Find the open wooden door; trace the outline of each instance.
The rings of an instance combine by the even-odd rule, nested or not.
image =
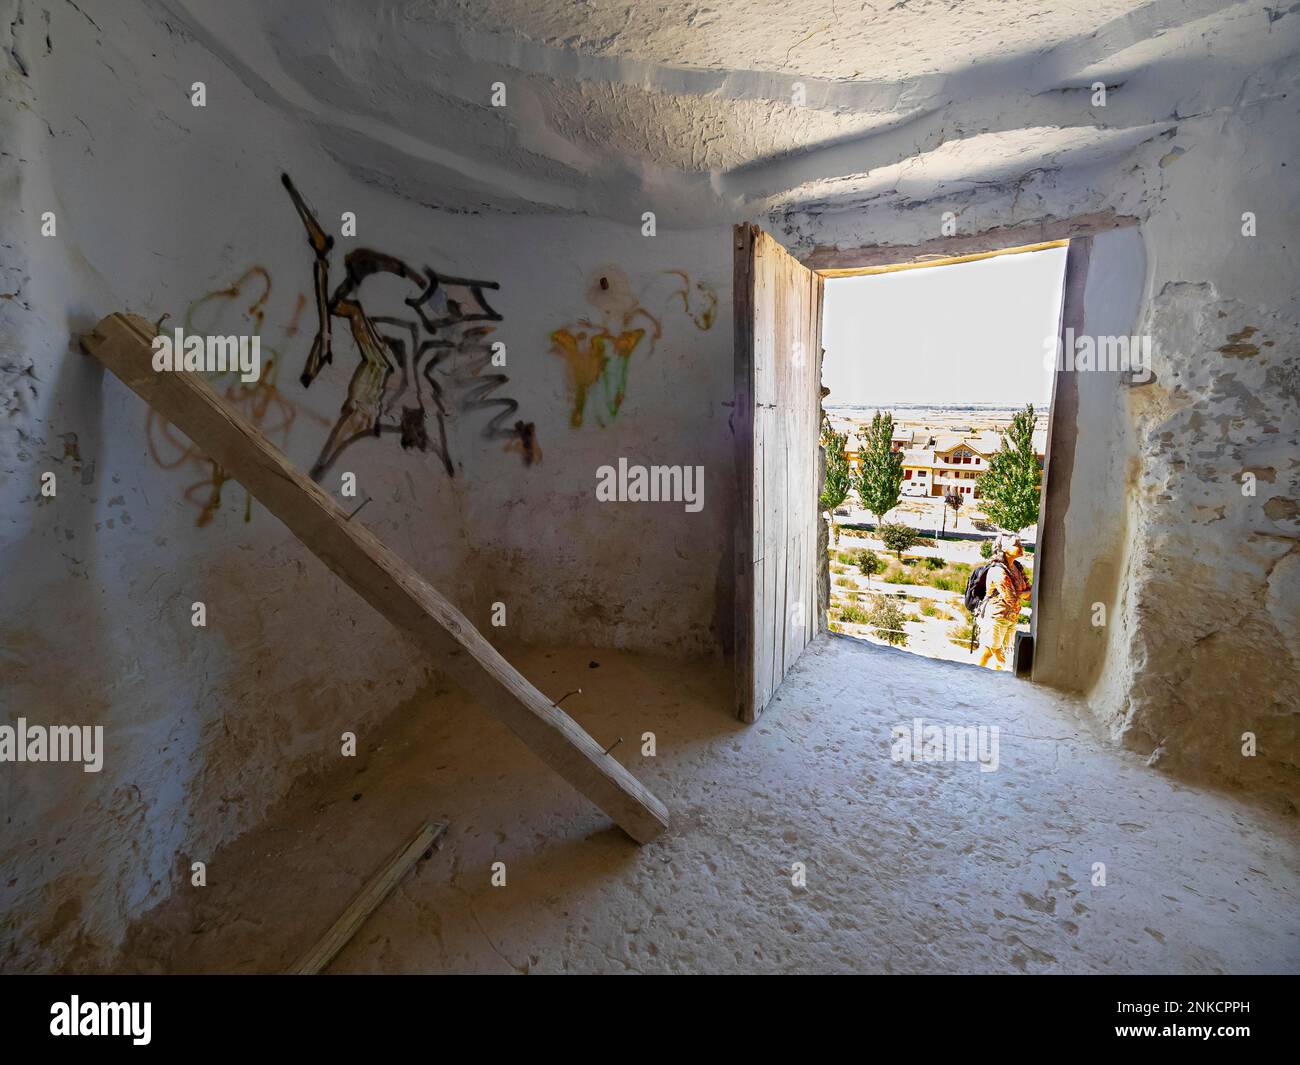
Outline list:
[[[736,541],[736,703],[740,719],[753,722],[763,712],[787,673],[819,628],[817,615],[819,491],[821,277],[798,262],[756,225],[737,225],[734,230],[735,397],[733,424],[737,449],[738,495]]]

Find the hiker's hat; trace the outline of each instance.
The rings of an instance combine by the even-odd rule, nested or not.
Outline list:
[[[994,552],[1006,554],[1004,553],[1013,548],[1019,548],[1023,551],[1023,544],[1017,534],[1002,532],[997,538],[994,544]]]

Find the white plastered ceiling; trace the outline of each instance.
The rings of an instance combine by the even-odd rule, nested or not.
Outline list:
[[[616,3],[611,0],[359,0],[206,3],[171,0],[170,15],[267,100],[314,124],[328,150],[358,174],[426,204],[460,210],[572,211],[631,221],[654,209],[663,225],[705,225],[794,206],[853,204],[888,194],[914,199],[969,184],[1120,152],[1171,128],[1179,119],[1224,104],[1215,89],[1286,58],[1291,34],[1280,28],[1263,48],[1233,49],[1229,23],[1273,17],[1258,5],[1207,0],[1095,0],[1087,3],[1020,0],[848,0]],[[506,107],[489,106],[495,83],[506,89]],[[1093,103],[1096,83],[1108,86],[1105,107]]]

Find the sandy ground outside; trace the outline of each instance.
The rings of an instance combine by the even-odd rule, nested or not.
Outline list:
[[[936,540],[933,547],[922,544],[915,545],[907,550],[906,555],[941,557],[948,561],[965,562],[974,566],[985,560],[980,553],[980,541],[952,540]],[[890,559],[895,557],[882,542],[869,533],[863,531],[842,529],[836,542],[832,536],[830,547],[831,552],[866,548],[876,551],[884,561],[887,554]]]
[[[837,619],[836,609],[849,603],[849,593],[864,593],[857,605],[866,607],[870,593],[905,596],[904,608],[919,619],[903,623],[908,642],[900,649],[926,657],[979,667],[979,645],[972,651],[968,643],[954,643],[950,637],[965,622],[960,605],[963,593],[921,585],[908,585],[885,582],[879,576],[869,579],[854,567],[845,568],[835,557],[836,552],[850,552],[864,548],[876,551],[886,565],[896,557],[880,541],[870,536],[841,533],[838,543],[831,541],[831,616],[841,634],[883,645],[887,642],[870,627]],[[944,541],[932,547],[917,545],[906,554],[941,558],[948,562],[963,562],[975,567],[983,562],[977,541]],[[919,604],[927,599],[950,615],[950,619],[921,616]],[[1028,633],[1031,625],[1024,621],[1017,630]],[[1031,574],[1034,560],[1032,555],[1027,558]]]
[[[867,594],[903,595],[907,597],[903,604],[908,613],[917,614],[919,603],[924,599],[931,599],[936,606],[952,615],[949,621],[937,617],[905,622],[902,628],[908,641],[901,649],[930,658],[975,665],[979,656],[978,648],[972,653],[967,645],[956,645],[948,638],[952,630],[962,624],[958,593],[889,583],[874,579],[869,583],[861,577],[840,574],[854,581],[857,588]],[[839,631],[844,635],[884,645],[888,642],[869,626],[838,620]],[[832,584],[832,606],[848,603],[843,586]],[[864,598],[858,604],[866,606],[868,601]]]
[[[938,497],[905,497],[887,516],[886,521],[909,525],[928,535],[957,532],[965,536],[977,536],[983,539],[993,539],[999,531],[996,527],[980,528],[976,523],[988,524],[987,517],[976,503],[966,505],[956,515],[948,508],[945,520],[943,500]],[[876,517],[858,505],[855,494],[851,493],[849,499],[837,510],[835,521],[843,523],[876,525]],[[1022,541],[1031,544],[1036,542],[1037,525],[1019,531]]]
[[[832,573],[832,608],[849,603],[846,593],[855,590],[864,593],[857,605],[865,607],[871,594],[902,595],[904,609],[919,619],[906,621],[901,629],[907,636],[907,643],[900,648],[907,652],[945,661],[977,666],[980,655],[979,643],[972,652],[968,642],[954,643],[951,636],[964,622],[960,604],[963,595],[930,587],[889,583],[876,578],[869,580],[857,573]],[[836,619],[835,623],[843,635],[866,640],[883,646],[888,642],[869,626]],[[918,608],[922,601],[927,599],[951,616],[947,619],[921,616]],[[853,581],[853,589],[834,583],[841,578]],[[1021,623],[1017,631],[1030,632],[1030,624]],[[981,622],[981,636],[987,623]]]
[[[903,631],[907,636],[907,643],[898,649],[929,658],[978,667],[981,652],[978,643],[972,652],[968,644],[957,645],[948,638],[948,633],[958,623],[927,618],[920,622],[910,621],[904,624]],[[868,626],[840,622],[844,636],[863,640],[882,646],[887,645],[887,641]]]
[[[1294,819],[1223,793],[1185,787],[1093,737],[1074,700],[1000,674],[971,670],[829,635],[808,648],[758,723],[746,727],[731,716],[730,666],[720,661],[683,662],[591,649],[527,650],[510,657],[553,698],[581,687],[564,705],[626,764],[669,806],[673,825],[661,840],[639,848],[465,696],[432,688],[360,741],[362,755],[301,786],[269,813],[263,826],[207,859],[209,887],[184,887],[136,927],[121,963],[128,972],[275,972],[283,969],[338,916],[372,871],[428,817],[450,821],[443,846],[414,869],[337,958],[330,972],[1117,972],[1300,972],[1300,831]],[[999,727],[999,768],[991,773],[970,762],[905,764],[890,759],[890,728],[920,718],[929,723]],[[507,886],[490,885],[492,862],[506,862]],[[642,757],[640,737],[656,735],[657,756]],[[791,884],[796,861],[806,864],[807,887]],[[1097,863],[1105,863],[1105,887],[1092,883]]]

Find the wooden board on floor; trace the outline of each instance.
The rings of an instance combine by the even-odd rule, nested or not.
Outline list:
[[[742,720],[756,721],[817,629],[818,453],[820,430],[820,327],[823,280],[788,254],[778,242],[754,225],[738,225],[734,229],[735,431],[738,483],[736,538],[736,709]]]
[[[653,841],[667,826],[667,808],[573,720],[521,675],[444,596],[359,523],[350,524],[344,511],[244,418],[225,405],[198,374],[154,371],[151,344],[156,328],[140,317],[115,314],[101,320],[82,346],[240,483],[320,559],[398,629],[436,659],[437,664],[516,734],[537,756],[604,811],[637,842]]]
[[[436,844],[447,828],[447,823],[426,823],[370,879],[339,918],[316,943],[289,968],[288,975],[315,975],[324,970],[350,940],[365,921],[393,890],[411,867]]]

